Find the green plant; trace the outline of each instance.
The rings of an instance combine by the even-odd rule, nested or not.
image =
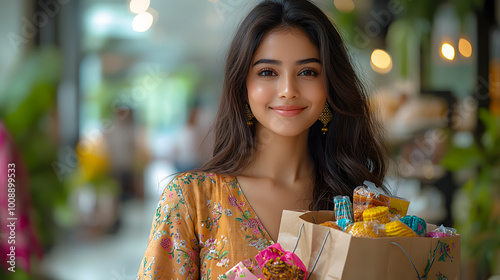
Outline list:
[[[455,226],[461,235],[463,252],[467,258],[474,259],[477,264],[477,279],[485,279],[495,270],[500,250],[500,210],[499,206],[500,198],[500,117],[495,117],[485,109],[481,109],[478,116],[485,128],[484,134],[467,147],[459,147],[455,145],[451,145],[441,164],[452,172],[460,172],[467,169],[473,171],[472,175],[458,192],[456,196],[460,198],[454,201],[459,204],[460,212]]]
[[[56,243],[58,226],[54,218],[55,209],[63,206],[67,199],[67,191],[52,168],[52,163],[58,160],[56,137],[53,129],[56,125],[55,113],[57,109],[57,89],[61,73],[62,62],[60,53],[57,49],[46,48],[35,50],[27,54],[19,64],[18,68],[12,74],[6,86],[0,90],[0,117],[10,133],[20,153],[30,178],[22,178],[29,182],[29,190],[23,190],[30,198],[32,205],[26,205],[26,208],[15,210],[28,212],[35,226],[36,235],[40,238],[41,244],[46,250]],[[21,272],[22,267],[18,267],[13,279],[29,279],[27,272]],[[34,244],[25,244],[26,247],[35,247]]]

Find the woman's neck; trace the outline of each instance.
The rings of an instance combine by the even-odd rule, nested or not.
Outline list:
[[[256,129],[256,136],[257,148],[255,156],[253,160],[248,167],[244,170],[243,175],[254,177],[264,177],[269,178],[286,185],[290,185],[300,180],[309,181],[312,177],[314,166],[307,147],[308,135],[307,131],[297,136],[291,137],[282,136],[275,134],[260,125]]]

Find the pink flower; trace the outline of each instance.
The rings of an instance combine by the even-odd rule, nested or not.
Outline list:
[[[195,261],[196,257],[196,252],[193,250],[189,250],[187,253],[189,257],[191,260],[191,261]]]
[[[227,267],[229,262],[229,259],[225,257],[223,257],[216,265],[219,267]]]
[[[170,251],[171,247],[171,240],[168,238],[163,238],[161,241],[161,247],[163,247],[166,251]]]
[[[237,206],[238,201],[236,197],[232,196],[229,196],[229,199],[228,197],[230,205],[235,206]]]
[[[248,222],[248,226],[251,228],[258,228],[260,226],[260,222],[259,220],[254,218],[250,218]]]
[[[211,238],[205,241],[205,246],[208,247],[209,247],[216,242],[213,238]]]

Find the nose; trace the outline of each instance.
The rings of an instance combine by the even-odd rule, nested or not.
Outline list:
[[[288,74],[286,75],[282,75],[280,79],[279,80],[279,85],[278,94],[279,98],[286,99],[293,99],[298,98],[300,93],[299,92],[296,82],[297,82],[294,75],[292,74]]]

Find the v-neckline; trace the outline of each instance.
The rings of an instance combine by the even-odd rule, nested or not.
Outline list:
[[[264,237],[268,240],[273,244],[277,242],[277,240],[273,240],[273,239],[258,216],[252,205],[251,205],[244,192],[237,178],[237,176],[232,176],[232,179],[229,181],[233,181],[235,182],[237,187],[238,187],[238,192],[241,192],[241,196],[243,200],[249,207],[248,207],[253,217],[258,220],[260,225],[262,228]]]

